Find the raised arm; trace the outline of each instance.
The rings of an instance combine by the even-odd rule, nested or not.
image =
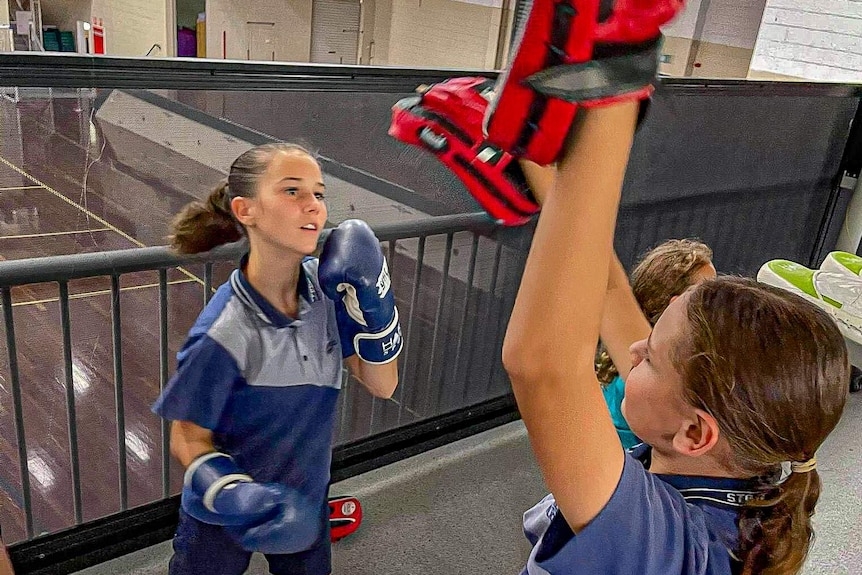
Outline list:
[[[384,364],[373,364],[361,360],[358,355],[353,355],[344,359],[350,372],[373,396],[386,399],[390,398],[396,389],[398,382],[398,362],[394,361]]]
[[[577,530],[590,521],[608,502],[621,476],[624,455],[595,377],[593,362],[608,282],[613,236],[619,199],[636,120],[637,104],[631,102],[582,111],[568,150],[559,165],[554,187],[544,203],[504,343],[503,362],[509,372],[518,404],[544,477],[571,527]]]
[[[635,297],[624,268],[614,251],[611,257],[606,295],[601,318],[600,337],[621,377],[626,378],[632,366],[629,349],[631,345],[648,337],[651,328]],[[553,189],[556,177],[556,169],[552,166],[541,166],[523,159],[520,164],[530,188],[539,204],[543,205],[546,199]],[[563,193],[578,193],[578,189],[574,188]]]
[[[318,275],[323,291],[335,302],[337,323],[342,345],[342,354],[350,371],[375,397],[390,398],[398,383],[397,358],[403,346],[399,317],[387,264],[378,240],[369,226],[361,220],[346,220],[331,232],[321,253]]]

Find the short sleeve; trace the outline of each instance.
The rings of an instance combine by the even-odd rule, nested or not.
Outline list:
[[[552,494],[548,494],[539,502],[523,514],[523,530],[526,537],[532,545],[536,545],[550,526],[555,510],[555,501]]]
[[[204,428],[217,431],[231,395],[236,385],[243,380],[236,362],[229,352],[216,341],[205,334],[194,340],[190,340],[178,355],[178,365],[177,370],[153,406],[153,411],[165,419],[190,421]]]
[[[604,509],[577,535],[573,534],[561,512],[557,511],[540,543],[534,547],[529,560],[527,572],[532,575],[562,574],[651,575],[729,575],[729,559],[726,550],[714,565],[709,559],[710,538],[702,510],[686,503],[681,494],[650,473],[634,458],[627,454],[619,485]],[[726,572],[721,565],[728,565]]]

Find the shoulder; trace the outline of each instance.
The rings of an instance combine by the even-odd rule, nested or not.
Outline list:
[[[217,289],[198,317],[189,334],[190,338],[206,334],[217,321],[221,318],[233,297],[233,291],[229,283],[228,281]]]
[[[208,356],[220,352],[231,356],[241,369],[244,367],[247,349],[257,330],[256,319],[235,295],[232,286],[228,282],[219,287],[198,318],[183,349],[189,352],[194,348],[197,356]]]
[[[530,564],[551,573],[563,572],[582,573],[627,572],[649,575],[708,573],[707,566],[713,567],[710,550],[711,539],[702,510],[688,504],[677,490],[646,470],[639,461],[627,454],[623,472],[616,490],[606,506],[587,526],[576,534],[570,529],[562,513],[556,510],[544,536],[531,555]]]

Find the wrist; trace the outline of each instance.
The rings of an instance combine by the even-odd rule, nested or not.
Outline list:
[[[393,307],[393,316],[388,325],[380,331],[374,332],[358,331],[353,337],[353,347],[357,355],[363,362],[375,365],[390,363],[399,356],[403,345],[403,341],[397,307]]]

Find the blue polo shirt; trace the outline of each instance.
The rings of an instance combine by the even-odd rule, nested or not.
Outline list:
[[[336,402],[341,385],[342,358],[333,302],[323,296],[317,277],[317,258],[305,258],[298,286],[299,302],[298,319],[289,318],[273,307],[249,282],[241,270],[235,270],[228,281],[219,288],[190,331],[188,339],[179,353],[177,370],[154,405],[153,411],[167,420],[186,420],[213,431],[215,447],[233,456],[238,465],[259,482],[277,482],[291,486],[314,500],[322,501],[326,497],[329,480]]]
[[[737,573],[740,565],[731,554],[738,542],[737,516],[744,502],[758,496],[760,481],[723,478],[652,474],[648,470],[651,449],[643,444],[626,455],[623,472],[616,490],[603,510],[578,534],[573,533],[550,494],[524,516],[524,531],[534,546],[522,575],[602,574],[607,575],[729,575]]]

